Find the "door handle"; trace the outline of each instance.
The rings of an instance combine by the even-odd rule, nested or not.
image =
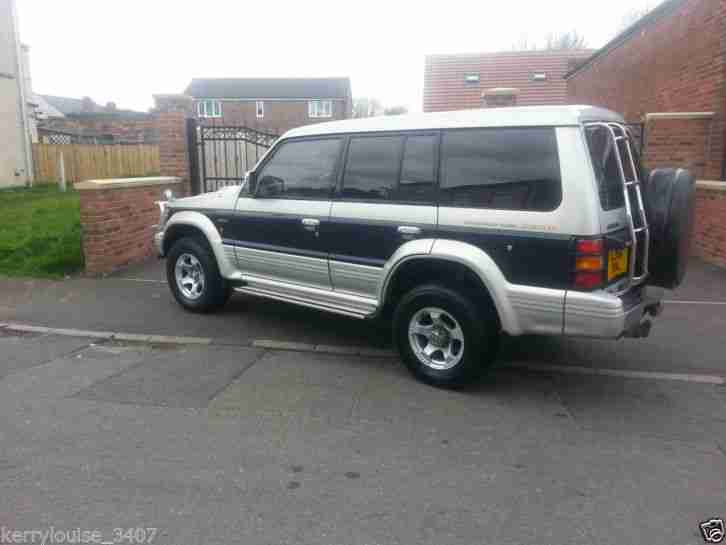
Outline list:
[[[305,229],[312,232],[317,230],[318,229],[320,224],[320,220],[313,218],[306,218],[302,219],[302,224]]]
[[[399,234],[403,235],[403,238],[413,238],[416,236],[421,234],[421,230],[419,227],[411,226],[399,226],[397,230]]]

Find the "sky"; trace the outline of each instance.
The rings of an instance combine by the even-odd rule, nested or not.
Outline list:
[[[312,0],[280,0],[261,2],[242,0],[17,0],[21,40],[29,46],[33,90],[37,93],[76,97],[89,96],[99,103],[116,102],[119,108],[146,110],[153,106],[153,94],[182,92],[192,77],[351,77],[353,97],[376,97],[386,106],[403,105],[413,112],[422,110],[424,56],[428,54],[509,51],[517,42],[542,43],[547,34],[576,30],[585,37],[589,47],[600,47],[614,36],[632,11],[654,7],[656,0],[578,0],[378,1],[356,2]]]

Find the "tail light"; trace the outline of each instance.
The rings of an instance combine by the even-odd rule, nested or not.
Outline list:
[[[597,289],[604,285],[605,264],[605,247],[603,239],[578,239],[575,243],[575,253],[573,283],[573,288],[590,291]]]

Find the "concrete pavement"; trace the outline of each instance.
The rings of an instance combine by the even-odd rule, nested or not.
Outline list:
[[[11,321],[52,327],[148,334],[192,336],[210,338],[217,344],[249,344],[258,339],[320,345],[378,349],[391,347],[389,331],[373,324],[268,300],[236,295],[222,312],[211,315],[196,315],[183,311],[173,299],[164,280],[163,261],[154,260],[106,279],[76,278],[58,282],[40,280],[0,279],[0,321]],[[514,362],[556,364],[651,371],[726,374],[726,272],[710,265],[694,260],[690,266],[685,285],[668,296],[664,314],[656,320],[651,337],[645,340],[604,341],[539,337],[514,338],[505,340],[500,359],[503,364]]]
[[[413,381],[396,360],[254,349],[234,346],[151,346],[0,330],[0,524],[15,529],[99,529],[111,540],[113,528],[159,528],[155,543],[164,544],[472,544],[544,544],[701,543],[697,523],[713,516],[726,516],[726,389],[722,386],[620,378],[533,373],[501,368],[488,382],[462,393],[436,390]]]

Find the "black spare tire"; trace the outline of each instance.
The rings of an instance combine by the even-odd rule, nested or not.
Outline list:
[[[644,189],[644,203],[649,224],[651,237],[649,264],[650,275],[647,284],[668,289],[677,288],[683,281],[689,259],[693,228],[695,201],[695,180],[689,171],[684,169],[661,168],[652,171]]]

